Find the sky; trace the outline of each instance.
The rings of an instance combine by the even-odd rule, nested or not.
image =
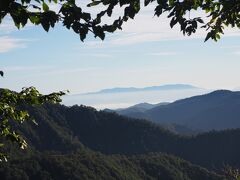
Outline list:
[[[171,29],[169,26],[169,21],[164,14],[162,18],[154,17],[153,6],[143,9],[134,19],[124,24],[122,31],[118,31],[113,34],[107,34],[106,39],[103,41],[96,39],[90,34],[83,44],[74,32],[68,30],[59,24],[47,33],[40,27],[34,26],[30,24],[18,31],[12,24],[11,19],[7,18],[0,26],[0,69],[5,72],[5,77],[0,79],[1,87],[19,91],[23,87],[35,86],[43,93],[49,93],[53,91],[68,90],[73,94],[96,91],[101,89],[117,87],[142,87],[169,84],[183,83],[209,89],[234,89],[240,87],[240,73],[239,69],[240,65],[240,30],[236,29],[227,29],[224,36],[217,43],[211,40],[204,44],[205,31],[201,30],[196,34],[190,37],[183,36],[178,27]],[[121,13],[121,9],[117,9],[116,14]],[[199,12],[192,15],[203,15]],[[93,9],[94,14],[98,9]]]

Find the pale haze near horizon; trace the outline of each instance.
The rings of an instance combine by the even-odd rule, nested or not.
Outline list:
[[[91,106],[99,110],[102,109],[111,109],[126,108],[136,104],[147,102],[146,103],[156,104],[165,102],[169,102],[169,103],[182,99],[198,95],[202,95],[210,92],[213,90],[210,90],[197,88],[195,89],[173,90],[169,90],[147,91],[134,92],[114,93],[104,93],[88,94],[68,95],[63,97],[63,101],[62,103],[68,106],[77,105],[84,105]]]

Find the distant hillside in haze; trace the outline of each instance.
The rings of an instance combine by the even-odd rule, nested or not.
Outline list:
[[[114,110],[116,112],[122,115],[128,114],[129,113],[140,112],[144,112],[153,108],[156,107],[163,105],[166,105],[170,103],[166,102],[155,104],[145,103],[147,102],[143,103],[141,103],[131,106],[127,108],[122,108]]]
[[[186,126],[193,129],[197,129],[205,131],[214,130],[212,129],[219,130],[235,128],[240,128],[240,92],[234,92],[226,90],[219,90],[211,93],[199,96],[195,96],[190,98],[179,100],[169,104],[162,106],[162,105],[154,107],[143,112],[137,112],[129,111],[125,110],[124,113],[116,111],[118,113],[126,116],[151,120],[151,121],[163,124],[177,124]]]
[[[191,85],[185,84],[167,84],[169,85],[154,86],[141,88],[129,87],[125,87],[127,88],[121,87],[115,88],[105,89],[95,92],[85,93],[85,95],[95,94],[99,94],[116,93],[125,93],[132,92],[149,91],[153,91],[170,90],[181,90],[198,89],[200,88]]]
[[[83,104],[89,106],[94,107],[98,109],[103,109],[107,108],[112,109],[125,108],[138,103],[147,102],[152,104],[156,104],[159,102],[172,102],[176,100],[193,96],[205,94],[211,91],[210,90],[196,87],[191,85],[177,84],[173,85],[169,84],[171,85],[156,86],[141,88],[115,88],[102,90],[97,92],[93,92],[81,94],[77,94],[67,95],[63,97],[63,104],[69,106],[75,105],[75,104],[79,105]]]

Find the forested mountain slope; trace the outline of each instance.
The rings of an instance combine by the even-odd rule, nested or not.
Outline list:
[[[240,129],[212,132],[190,137],[179,136],[168,131],[160,126],[145,120],[133,119],[118,115],[115,113],[110,113],[102,111],[98,111],[90,107],[78,106],[68,107],[60,105],[46,105],[39,108],[29,108],[30,112],[39,124],[37,127],[30,124],[25,124],[22,128],[22,132],[27,138],[30,144],[40,151],[51,150],[65,152],[72,152],[85,146],[95,151],[99,151],[105,154],[123,154],[127,155],[140,154],[151,152],[162,152],[175,155],[192,162],[210,168],[223,166],[223,164],[228,164],[240,167],[240,158],[239,154],[240,150]]]
[[[123,115],[136,118],[147,119],[157,123],[164,124],[178,124],[189,128],[198,130],[202,131],[217,130],[221,130],[235,128],[240,128],[240,92],[235,92],[224,90],[219,90],[211,93],[199,96],[195,96],[190,98],[179,100],[169,104],[163,106],[161,105],[150,109],[143,112],[129,111]]]
[[[225,180],[224,176],[218,175],[205,169],[173,156],[159,153],[155,154],[150,154],[127,157],[129,156],[120,155],[108,156],[85,149],[71,154],[59,154],[58,152],[36,153],[34,155],[17,157],[6,163],[2,163],[0,169],[0,179],[9,180],[25,180],[29,179],[40,180],[64,180],[68,179],[75,180],[113,180],[117,179],[122,180],[160,180],[158,179],[170,180]]]

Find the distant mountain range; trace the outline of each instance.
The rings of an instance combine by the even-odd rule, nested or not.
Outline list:
[[[202,131],[217,130],[229,129],[234,128],[240,128],[240,92],[234,92],[226,90],[219,90],[208,94],[197,96],[176,101],[172,103],[162,104],[156,105],[152,105],[142,106],[137,105],[124,109],[120,109],[115,110],[118,114],[130,117],[146,119],[162,124],[177,124],[188,128]]]
[[[148,102],[153,104],[157,104],[159,102],[172,102],[181,99],[198,95],[206,94],[212,91],[210,90],[190,85],[184,84],[167,84],[169,85],[156,86],[140,88],[133,87],[125,88],[124,87],[120,88],[105,89],[95,92],[90,92],[82,94],[77,94],[67,95],[63,97],[63,104],[69,106],[75,105],[76,104],[80,105],[82,104],[94,107],[100,110],[101,109],[109,108],[110,109],[125,108],[131,105],[136,104],[142,102]]]
[[[148,103],[144,102],[146,103],[141,103],[131,106],[127,108],[122,108],[113,110],[109,109],[104,109],[104,111],[109,112],[115,112],[118,114],[129,117],[136,118],[141,118],[144,116],[144,112],[146,112],[146,111],[154,108],[157,107],[170,104],[169,102],[164,102],[156,104],[152,104]],[[164,128],[176,134],[185,135],[193,135],[197,134],[201,132],[200,130],[192,129],[185,126],[173,123],[158,123]]]
[[[109,109],[104,109],[104,111],[115,112],[119,113],[117,114],[126,115],[124,114],[129,115],[129,113],[135,113],[146,112],[144,111],[149,110],[153,108],[161,105],[166,105],[170,103],[166,102],[156,104],[152,104],[144,102],[145,103],[140,103],[129,107],[127,108],[121,108],[113,110]]]
[[[121,87],[106,89],[101,90],[96,92],[84,93],[84,95],[97,94],[117,93],[126,93],[133,92],[150,91],[154,91],[171,90],[182,90],[197,89],[201,89],[199,88],[191,85],[185,84],[166,84],[168,85],[154,86],[141,88],[131,87]]]
[[[23,135],[28,140],[29,146],[41,152],[48,151],[52,151],[66,153],[73,152],[80,149],[87,150],[86,147],[92,150],[106,154],[134,155],[152,152],[156,153],[161,152],[175,155],[199,165],[210,168],[222,167],[224,163],[240,167],[240,158],[239,154],[240,148],[240,129],[206,133],[195,136],[189,137],[180,136],[172,133],[166,130],[157,124],[145,120],[135,119],[117,115],[116,113],[110,113],[102,111],[97,111],[91,107],[77,106],[68,107],[59,105],[46,105],[39,107],[29,107],[29,111],[38,124],[38,126],[26,122],[20,129]],[[154,167],[154,164],[147,166],[150,168]],[[195,180],[197,178],[186,178]],[[206,179],[205,177],[198,180]],[[161,172],[158,168],[157,172]],[[69,159],[74,162],[74,159]],[[167,178],[159,178],[162,179],[169,179]],[[91,161],[89,158],[87,162]],[[163,107],[169,105],[163,105]]]
[[[24,105],[22,108],[26,108],[34,119],[38,122],[38,126],[30,122],[19,125],[13,122],[15,127],[27,140],[29,146],[25,151],[21,150],[13,143],[8,144],[2,148],[3,152],[7,152],[9,156],[8,162],[2,162],[0,168],[0,179],[9,180],[23,180],[27,179],[42,180],[64,180],[68,179],[75,180],[116,180],[156,180],[160,179],[167,180],[226,180],[225,175],[211,171],[211,167],[221,169],[224,162],[225,163],[239,167],[240,135],[240,130],[234,130],[227,132],[211,133],[189,138],[175,135],[148,121],[137,120],[118,115],[115,113],[109,113],[101,111],[97,111],[91,107],[77,106],[68,107],[59,105],[46,104],[39,107],[28,107]],[[224,146],[226,148],[218,148]]]
[[[239,154],[240,148],[240,129],[234,129],[222,131],[215,131],[188,137],[177,135],[156,124],[146,120],[135,119],[108,112],[95,110],[94,108],[76,105],[69,107],[57,104],[47,104],[40,106],[27,106],[23,104],[21,108],[28,110],[32,118],[36,120],[38,126],[31,122],[20,124],[13,123],[13,129],[19,132],[27,140],[29,147],[24,151],[17,151],[15,144],[9,144],[3,147],[4,152],[8,152],[10,159],[7,163],[2,162],[0,169],[0,179],[8,180],[17,179],[35,179],[33,180],[52,179],[62,180],[69,179],[109,179],[130,180],[135,179],[144,180],[148,179],[155,180],[159,179],[170,180],[226,180],[225,175],[221,173],[225,164],[238,168],[240,167],[240,158]],[[151,105],[146,103],[140,104],[135,107],[149,110],[143,110],[144,114],[154,110],[173,108],[169,113],[172,113],[172,118],[175,110],[179,120],[182,121],[181,116],[187,114],[192,117],[191,111],[196,112],[214,107],[214,113],[223,111],[219,116],[223,116],[223,113],[227,114],[230,118],[217,118],[212,124],[222,124],[224,119],[226,124],[230,124],[237,119],[232,116],[229,116],[230,112],[224,110],[228,106],[230,106],[228,110],[236,106],[236,110],[231,111],[235,116],[239,105],[239,93],[224,91],[217,91],[209,94],[178,101],[168,104]],[[201,116],[200,112],[195,114]]]

